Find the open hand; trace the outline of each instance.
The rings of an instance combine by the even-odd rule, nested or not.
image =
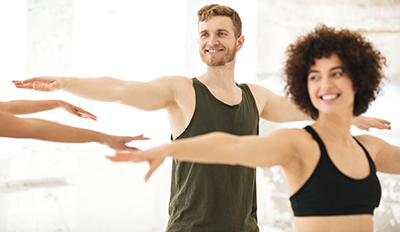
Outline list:
[[[95,122],[97,119],[97,117],[89,112],[79,107],[73,105],[69,103],[64,101],[60,101],[60,107],[67,111],[68,112],[81,118],[94,120]]]
[[[156,147],[158,148],[151,149],[146,151],[138,150],[140,149],[122,152],[117,152],[116,151],[115,156],[106,156],[106,159],[107,158],[114,162],[124,162],[128,161],[133,162],[143,162],[145,161],[149,163],[150,167],[145,177],[145,181],[147,182],[150,177],[155,170],[162,164],[165,158],[166,157],[162,155],[162,148]]]
[[[48,92],[49,91],[53,91],[61,89],[61,85],[60,78],[46,76],[42,76],[40,77],[35,77],[25,80],[21,81],[15,80],[12,81],[14,84],[16,88],[31,89],[33,89],[39,91],[44,91]]]
[[[126,144],[135,140],[149,140],[149,138],[145,137],[142,135],[132,137],[128,136],[117,136],[105,135],[102,142],[101,143],[108,146],[113,149],[117,151],[117,152],[122,151],[132,151],[139,150],[138,148],[132,147],[127,146]]]
[[[353,119],[355,120],[354,124],[358,129],[369,131],[369,129],[373,128],[380,129],[386,129],[390,130],[391,128],[390,122],[386,120],[372,117],[360,116]]]

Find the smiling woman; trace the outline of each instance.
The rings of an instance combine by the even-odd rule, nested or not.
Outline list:
[[[329,57],[316,60],[314,65],[311,65],[307,80],[308,84],[308,91],[312,105],[316,108],[325,108],[326,112],[336,113],[340,107],[352,115],[354,107],[354,92],[351,79],[348,73],[343,71],[343,65],[341,60],[336,53],[331,53]]]

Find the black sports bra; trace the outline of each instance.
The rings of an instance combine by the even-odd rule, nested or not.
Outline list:
[[[325,145],[315,131],[310,126],[304,127],[313,137],[318,143],[321,153],[319,161],[313,173],[306,182],[295,194],[290,197],[292,208],[295,216],[325,216],[344,215],[373,214],[374,209],[379,206],[381,195],[381,189],[379,181],[376,174],[376,168],[370,156],[365,148],[354,138],[364,151],[368,159],[370,168],[370,174],[365,179],[358,180],[348,177],[338,170],[329,157]]]

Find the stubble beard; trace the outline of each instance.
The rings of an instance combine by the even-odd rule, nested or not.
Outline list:
[[[225,65],[227,63],[231,62],[235,59],[237,46],[235,44],[233,49],[228,49],[228,53],[223,57],[219,59],[209,58],[208,59],[207,54],[203,53],[205,52],[204,50],[200,51],[200,55],[203,62],[209,66],[216,67]]]

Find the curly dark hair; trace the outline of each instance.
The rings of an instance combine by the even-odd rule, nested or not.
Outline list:
[[[318,25],[312,32],[304,36],[299,37],[295,43],[290,45],[286,50],[287,60],[283,70],[286,81],[285,91],[288,96],[292,97],[297,106],[315,120],[318,118],[318,110],[312,105],[307,88],[307,77],[311,66],[315,64],[315,60],[324,57],[328,58],[333,53],[337,54],[344,66],[344,71],[348,73],[352,81],[354,91],[356,91],[354,103],[353,115],[358,116],[367,111],[369,105],[376,97],[380,90],[381,79],[385,78],[382,69],[384,64],[386,67],[386,58],[368,41],[359,33],[345,29],[337,29],[328,27],[324,25]]]

